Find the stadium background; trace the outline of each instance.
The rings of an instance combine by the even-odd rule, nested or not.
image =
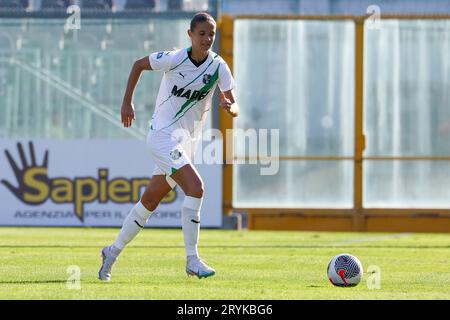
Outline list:
[[[214,49],[229,63],[235,75],[241,114],[234,122],[214,108],[208,128],[280,129],[280,170],[276,176],[260,176],[260,165],[225,164],[221,170],[222,178],[212,180],[222,200],[215,214],[226,217],[225,222],[254,229],[330,230],[349,231],[411,231],[450,232],[450,59],[450,4],[446,1],[377,1],[382,20],[376,22],[367,11],[371,1],[132,1],[77,1],[81,9],[81,30],[66,29],[68,1],[38,1],[0,0],[0,119],[1,157],[5,158],[5,150],[11,150],[10,144],[21,140],[26,150],[28,141],[58,141],[62,144],[77,141],[117,141],[142,139],[146,133],[161,75],[147,72],[141,79],[134,101],[139,116],[133,130],[121,129],[118,115],[126,81],[132,61],[153,51],[188,46],[186,29],[193,12],[207,9],[219,20],[219,33]],[[8,189],[1,185],[0,200],[13,199]],[[92,155],[82,152],[83,159],[73,165],[89,163]],[[3,158],[1,180],[11,170]],[[122,152],[115,161],[122,164],[128,160]],[[65,169],[67,177],[72,175],[72,165]],[[45,210],[49,200],[37,206]],[[250,155],[235,153],[237,159]],[[245,146],[237,146],[236,150],[246,150]],[[131,203],[121,205],[129,209]],[[25,205],[16,201],[18,208]]]

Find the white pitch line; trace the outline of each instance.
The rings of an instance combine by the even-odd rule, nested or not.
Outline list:
[[[389,239],[401,238],[406,237],[411,235],[411,233],[400,233],[398,234],[388,235],[384,236],[374,237],[363,238],[351,240],[344,241],[333,244],[336,245],[343,245],[357,243],[372,242],[377,241],[381,241]]]

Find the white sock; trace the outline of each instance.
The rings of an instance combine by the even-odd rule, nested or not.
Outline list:
[[[192,256],[198,257],[198,243],[199,239],[200,219],[200,211],[203,199],[204,198],[198,198],[186,196],[183,203],[182,212],[182,227],[184,236],[186,255],[187,257]]]
[[[153,212],[146,209],[140,201],[130,210],[130,212],[125,219],[122,228],[113,245],[113,246],[121,251],[143,228]]]

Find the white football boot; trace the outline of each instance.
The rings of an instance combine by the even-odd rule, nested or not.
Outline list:
[[[215,270],[207,265],[200,258],[194,257],[196,258],[188,258],[188,260],[186,266],[186,273],[191,276],[196,276],[200,279],[209,277],[215,275]]]
[[[111,277],[111,271],[114,264],[117,260],[117,256],[112,253],[109,246],[103,248],[101,252],[102,258],[102,265],[99,271],[98,275],[98,279],[105,281],[110,281]]]

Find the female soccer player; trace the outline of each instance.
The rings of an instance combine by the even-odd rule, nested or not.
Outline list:
[[[199,237],[200,213],[204,193],[202,180],[193,163],[195,147],[211,104],[213,93],[218,84],[220,91],[220,107],[224,108],[231,116],[236,117],[239,111],[233,92],[234,80],[226,63],[220,56],[210,50],[215,38],[216,22],[208,13],[197,13],[192,19],[188,33],[193,46],[181,50],[156,52],[135,62],[130,73],[121,110],[121,119],[124,127],[130,127],[135,119],[135,110],[132,100],[134,91],[143,70],[159,70],[164,71],[149,132],[147,138],[147,143],[156,166],[149,184],[140,200],[131,210],[125,219],[121,230],[114,243],[102,249],[103,262],[99,274],[99,280],[110,280],[112,267],[121,251],[138,233],[144,226],[164,196],[178,184],[185,194],[182,210],[182,224],[187,260],[186,273],[201,278],[214,275],[215,271],[199,258],[197,245]]]

